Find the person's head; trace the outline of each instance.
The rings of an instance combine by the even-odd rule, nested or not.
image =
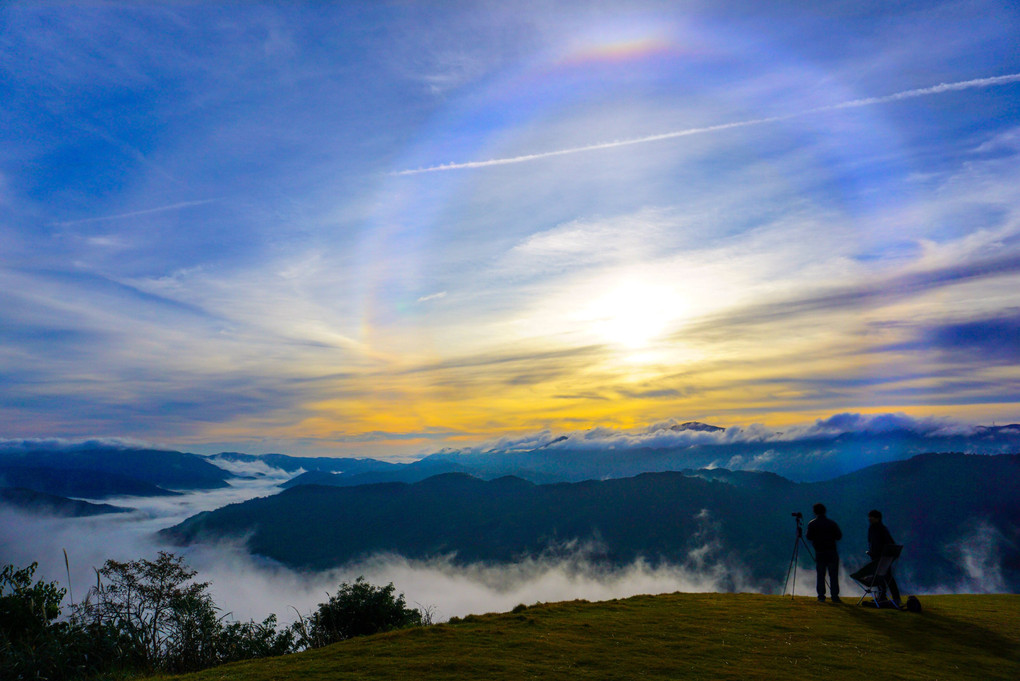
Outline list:
[[[824,504],[820,503],[816,503],[813,507],[813,511],[816,516],[824,516],[827,510]]]
[[[876,524],[882,522],[882,513],[878,510],[872,509],[868,514],[868,519],[871,524]]]

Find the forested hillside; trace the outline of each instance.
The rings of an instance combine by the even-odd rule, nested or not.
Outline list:
[[[813,502],[824,501],[845,532],[840,551],[848,568],[865,562],[867,510],[881,508],[896,540],[906,545],[901,566],[913,588],[1020,589],[1020,551],[1017,539],[1020,502],[1013,484],[1020,474],[1020,457],[934,454],[876,466],[822,483],[794,483],[775,475],[714,470],[643,474],[632,478],[538,485],[511,476],[487,482],[462,474],[440,475],[415,484],[392,483],[351,487],[297,486],[275,495],[202,513],[163,533],[182,544],[243,535],[251,551],[303,569],[326,569],[377,553],[392,553],[415,559],[451,555],[456,562],[505,562],[584,550],[587,559],[618,566],[639,559],[677,564],[708,560],[726,568],[732,588],[747,582],[774,589],[784,576],[796,532],[791,512],[809,513]],[[996,584],[969,584],[967,566],[993,556]]]

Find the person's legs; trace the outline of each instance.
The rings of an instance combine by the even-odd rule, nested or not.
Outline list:
[[[834,601],[838,601],[839,597],[839,584],[838,580],[839,564],[838,555],[828,564],[829,583],[829,587],[831,595]]]
[[[837,553],[833,552],[819,552],[816,556],[816,567],[817,571],[816,582],[816,590],[819,600],[825,600],[826,588],[826,576],[829,580],[829,591],[833,599],[838,600],[839,589],[838,582],[838,564],[839,558]]]
[[[825,599],[825,577],[827,568],[827,564],[824,560],[822,556],[818,556],[816,562],[816,591],[818,599],[824,601]]]
[[[886,584],[892,599],[896,603],[900,603],[900,593],[891,569],[887,573]]]

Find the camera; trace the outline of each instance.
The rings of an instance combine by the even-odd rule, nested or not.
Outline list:
[[[803,514],[800,512],[793,512],[792,514],[791,512],[791,516],[799,519],[803,518]]]

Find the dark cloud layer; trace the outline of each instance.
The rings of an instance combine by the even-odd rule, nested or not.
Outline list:
[[[931,330],[928,335],[933,346],[956,358],[971,360],[978,357],[987,362],[1015,365],[1020,364],[1020,311],[1013,309],[998,317],[942,326]]]

